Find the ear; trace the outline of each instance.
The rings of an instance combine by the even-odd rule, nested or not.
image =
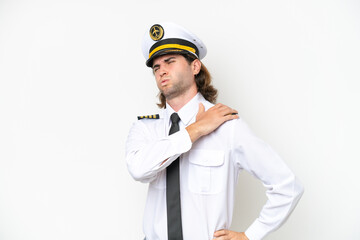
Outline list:
[[[199,59],[195,59],[192,63],[193,74],[196,75],[200,72],[201,68],[201,61]]]

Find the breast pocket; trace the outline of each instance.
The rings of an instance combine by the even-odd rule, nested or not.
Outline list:
[[[189,153],[189,170],[188,183],[190,192],[205,194],[215,194],[223,191],[224,187],[224,183],[226,175],[224,164],[224,160],[225,156],[223,151],[207,150],[191,150]]]

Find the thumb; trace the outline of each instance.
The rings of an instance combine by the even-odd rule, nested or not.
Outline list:
[[[205,108],[203,104],[201,103],[199,103],[199,107],[198,114],[202,114],[201,113],[205,112]]]
[[[199,119],[199,116],[203,113],[205,112],[205,108],[203,104],[201,103],[199,103],[199,108],[198,112],[196,116],[196,121],[200,120]]]

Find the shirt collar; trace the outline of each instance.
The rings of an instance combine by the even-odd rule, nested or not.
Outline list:
[[[181,120],[186,127],[190,122],[196,115],[198,111],[199,107],[199,103],[202,102],[206,101],[203,96],[199,93],[197,93],[194,97],[177,112],[178,113]],[[171,107],[170,105],[166,103],[166,118],[169,124],[170,124],[170,118],[171,114],[175,112]]]

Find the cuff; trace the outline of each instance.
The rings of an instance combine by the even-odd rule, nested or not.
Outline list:
[[[191,139],[186,129],[183,129],[169,136],[170,139],[172,140],[174,145],[178,147],[177,152],[182,153],[189,151],[191,149],[192,145]]]
[[[262,223],[257,219],[253,223],[245,232],[245,234],[249,239],[250,240],[260,240],[264,238],[270,231],[268,226]]]

